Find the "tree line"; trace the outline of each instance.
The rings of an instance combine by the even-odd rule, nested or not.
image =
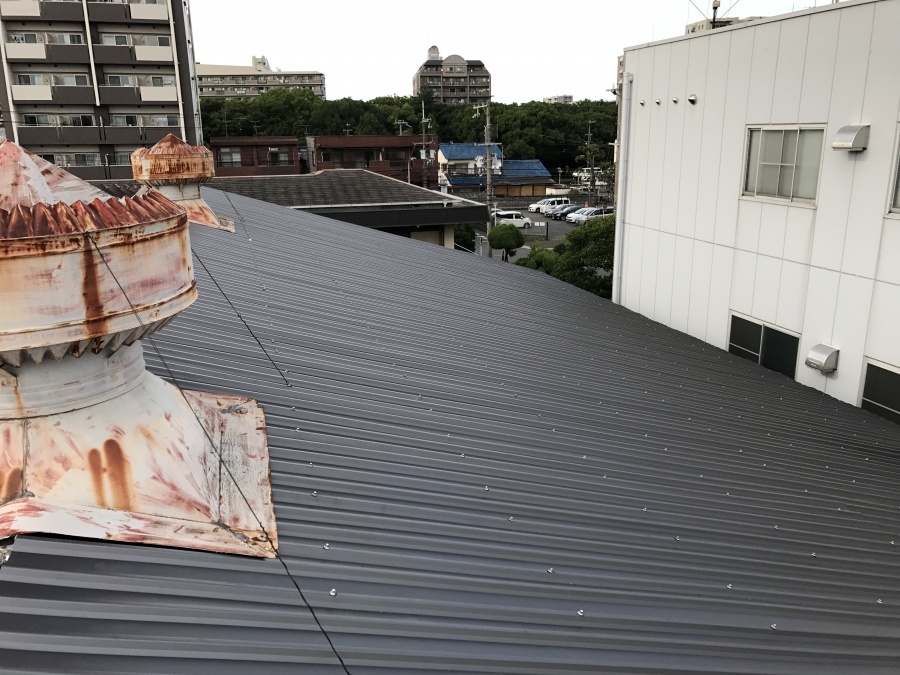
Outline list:
[[[384,96],[365,101],[348,98],[323,101],[307,89],[275,89],[253,98],[201,98],[204,139],[221,136],[274,136],[341,135],[346,133],[357,135],[421,135],[422,103],[428,120],[427,133],[437,134],[442,142],[484,142],[484,113],[475,116],[471,105],[453,106],[438,103],[428,89],[415,96]],[[510,159],[539,159],[553,175],[559,169],[566,173],[589,164],[592,154],[599,168],[613,161],[612,144],[616,136],[617,109],[614,102],[585,100],[572,104],[557,104],[538,102],[491,105],[492,141],[502,143],[504,155]],[[587,136],[589,128],[592,136],[590,145]]]

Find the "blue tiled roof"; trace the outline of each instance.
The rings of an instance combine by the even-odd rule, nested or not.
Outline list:
[[[503,162],[502,171],[503,177],[551,177],[550,173],[544,166],[540,160],[507,160]]]
[[[440,144],[440,150],[448,161],[461,160],[471,160],[478,156],[485,156],[485,148],[484,144],[468,143],[451,143],[449,144]],[[492,155],[502,158],[505,157],[498,145],[492,143]]]

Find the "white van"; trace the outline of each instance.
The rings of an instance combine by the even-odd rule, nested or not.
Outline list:
[[[494,225],[512,224],[518,228],[529,228],[532,226],[532,222],[529,218],[525,218],[520,212],[514,211],[499,211],[494,214]]]
[[[545,214],[549,209],[558,206],[571,204],[569,197],[554,197],[543,200],[538,209],[541,213]]]

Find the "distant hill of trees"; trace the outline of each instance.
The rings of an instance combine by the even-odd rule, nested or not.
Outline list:
[[[399,119],[411,126],[403,128],[404,134],[421,134],[422,101],[425,101],[425,116],[431,120],[427,133],[436,133],[443,142],[484,142],[484,115],[474,117],[472,105],[450,106],[437,103],[429,91],[412,97],[388,96],[362,101],[348,98],[323,101],[306,89],[283,90],[277,89],[252,99],[201,98],[201,109],[205,141],[214,136],[289,135],[302,138],[306,135],[342,135],[348,130],[354,135],[397,134]],[[537,102],[491,105],[492,140],[503,144],[504,155],[510,159],[539,159],[555,177],[558,168],[569,174],[578,167],[588,164],[590,155],[595,154],[598,168],[613,162],[612,144],[616,135],[617,108],[614,102],[585,100],[572,104],[556,104]],[[587,145],[588,120],[591,120],[592,144]]]

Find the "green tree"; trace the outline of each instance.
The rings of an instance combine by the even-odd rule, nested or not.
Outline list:
[[[552,275],[561,280],[606,298],[612,298],[612,277],[615,246],[615,216],[610,215],[590,220],[568,232],[563,242],[556,246],[555,250],[559,257],[553,269]]]
[[[473,227],[467,224],[462,224],[454,226],[454,243],[471,252],[473,252],[475,248],[476,233]]]
[[[554,250],[546,248],[538,244],[534,244],[527,256],[515,262],[515,264],[544,272],[552,276],[559,257]]]
[[[488,234],[488,242],[492,249],[498,250],[503,250],[503,261],[508,262],[510,256],[515,256],[515,250],[524,245],[525,240],[524,235],[515,225],[508,223],[493,227]]]

